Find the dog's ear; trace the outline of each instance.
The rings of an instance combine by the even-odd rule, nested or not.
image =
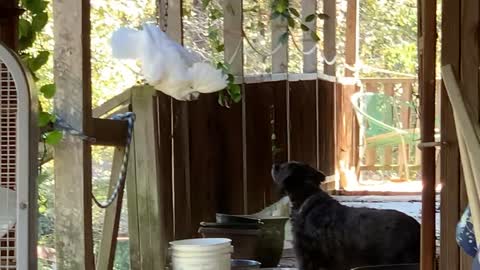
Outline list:
[[[316,184],[318,185],[322,183],[326,180],[326,177],[324,173],[318,170],[315,170],[314,174],[314,178],[316,182],[317,180]]]
[[[284,170],[279,170],[277,175],[275,177],[275,181],[282,186],[286,185],[287,181],[287,179],[291,178],[294,172],[293,170],[283,169]]]

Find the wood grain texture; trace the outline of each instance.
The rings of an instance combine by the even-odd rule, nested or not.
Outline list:
[[[422,38],[421,47],[423,51],[421,55],[421,66],[420,64],[421,73],[419,82],[421,126],[421,142],[434,142],[435,102],[435,77],[436,39],[437,35],[436,30],[436,0],[426,0],[422,2],[421,10],[422,24]],[[422,196],[422,216],[421,239],[421,258],[420,262],[421,270],[435,270],[435,264],[436,253],[435,242],[435,152],[435,148],[424,148],[422,151],[422,181],[423,185]]]
[[[163,93],[158,92],[153,103],[156,108],[157,130],[157,150],[159,154],[159,180],[162,185],[162,190],[164,201],[163,203],[164,207],[165,231],[168,242],[169,241],[175,240],[173,196],[172,167],[172,135],[171,127],[172,123],[171,114],[171,98]]]
[[[327,176],[335,174],[335,101],[335,95],[336,87],[335,83],[321,80],[318,80],[318,100],[317,98],[318,106],[318,147],[318,169],[322,171]]]
[[[217,94],[203,95],[199,100],[190,103],[190,123],[191,133],[190,140],[191,150],[190,154],[192,179],[191,186],[191,201],[192,225],[190,235],[196,235],[200,221],[215,221],[215,212],[242,214],[244,209],[243,195],[242,134],[241,117],[241,104],[235,104],[229,109],[221,107],[217,104]]]
[[[324,40],[323,42],[324,52],[324,56],[327,61],[331,61],[335,59],[337,53],[336,44],[336,25],[337,27],[336,18],[336,0],[323,0],[323,12],[329,16],[329,18],[323,21],[323,36]],[[324,74],[335,76],[336,74],[336,67],[335,63],[328,64],[330,63],[325,62],[323,67],[324,71]]]
[[[317,32],[317,19],[315,19],[310,22],[306,22],[306,17],[314,13],[317,9],[317,0],[301,0],[301,15],[303,19],[305,25],[313,32]],[[317,73],[317,48],[313,53],[309,54],[303,54],[303,73]],[[303,40],[302,38],[303,46],[303,52],[309,52],[313,48],[317,46],[317,41],[313,40],[312,36],[310,31],[304,31],[303,34]]]
[[[248,204],[247,213],[253,213],[262,210],[266,205],[266,192],[269,186],[273,185],[270,173],[273,161],[272,143],[271,112],[274,107],[273,88],[274,85],[270,83],[264,83],[260,84],[254,84],[246,85],[245,90],[246,114],[246,121],[248,124],[246,127],[247,165],[247,191]]]
[[[159,179],[159,156],[158,151],[154,151],[154,147],[157,143],[157,135],[155,131],[157,128],[156,110],[154,100],[156,92],[152,87],[145,87],[139,91],[134,91],[132,98],[132,110],[136,115],[136,119],[134,132],[135,150],[135,165],[137,197],[137,208],[141,262],[142,268],[149,269],[156,267],[162,268],[166,265],[167,249],[168,245],[166,231],[164,205],[164,191],[163,184]]]
[[[348,0],[347,3],[346,27],[345,42],[345,63],[353,67],[356,63],[358,56],[358,52],[359,48],[358,44],[359,40],[359,26],[358,22],[359,16],[359,0]],[[345,77],[351,77],[354,75],[352,70],[346,67],[345,72]]]
[[[67,135],[62,142],[55,147],[55,209],[56,221],[55,225],[56,241],[56,256],[59,269],[94,269],[93,241],[92,230],[91,176],[91,150],[89,144],[76,137]],[[89,135],[91,131],[91,75],[90,52],[90,5],[88,0],[80,1],[57,1],[53,3],[53,16],[56,23],[54,30],[54,67],[55,83],[57,87],[54,103],[56,114],[76,129]]]
[[[307,81],[289,82],[290,109],[289,120],[290,124],[291,140],[290,138],[291,159],[307,163],[314,167],[317,167],[317,125],[316,116],[317,80]]]
[[[113,269],[116,249],[118,232],[121,215],[122,205],[125,185],[121,185],[121,186],[116,199],[106,210],[100,244],[98,253],[96,269],[99,270],[109,270]],[[124,147],[117,147],[114,151],[110,180],[109,191],[109,197],[116,185],[121,171],[125,149]]]
[[[136,170],[136,155],[135,146],[136,142],[135,138],[135,134],[133,134],[132,141],[130,147],[130,153],[128,167],[127,172],[126,185],[128,216],[129,249],[130,253],[130,265],[131,269],[141,269],[142,266],[141,261],[141,253],[140,234],[139,219],[138,198]]]

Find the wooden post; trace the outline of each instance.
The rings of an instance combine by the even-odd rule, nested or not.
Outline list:
[[[421,58],[419,87],[420,91],[421,103],[420,109],[421,113],[421,132],[422,142],[430,142],[434,141],[434,130],[435,108],[434,104],[435,98],[435,77],[436,39],[437,35],[436,28],[436,0],[423,0],[421,3],[421,21],[422,33],[420,45],[421,51],[420,58]],[[431,147],[422,149],[422,180],[423,184],[422,197],[422,217],[421,240],[421,270],[434,270],[436,254],[435,229],[435,148]]]
[[[156,110],[154,100],[156,94],[156,90],[150,87],[145,87],[132,91],[132,110],[136,115],[135,127],[133,136],[134,142],[134,149],[135,175],[137,212],[138,222],[138,240],[140,251],[140,257],[141,269],[163,269],[166,264],[167,250],[168,244],[165,229],[166,220],[164,217],[164,196],[168,191],[162,189],[163,181],[159,176],[159,153],[153,149],[157,144],[156,130],[157,126],[156,115]]]
[[[317,49],[310,54],[303,54],[303,73],[317,73]],[[304,22],[305,18],[317,10],[317,0],[302,0],[301,4],[302,6],[302,18]],[[314,48],[316,48],[317,42],[312,39],[310,32],[306,31],[308,32],[303,32],[303,52],[310,52]],[[319,169],[319,154],[320,150],[319,141],[320,135],[319,137],[318,121],[318,117],[315,117],[315,130],[316,134],[315,139],[315,144],[316,162],[315,166]],[[314,32],[317,32],[317,19],[315,19],[309,23],[305,22],[305,24]],[[314,91],[315,99],[318,100],[319,96],[318,83],[318,79],[316,79],[314,86],[315,86]],[[319,114],[319,106],[318,102],[315,102],[315,115],[318,116]],[[308,88],[302,90],[303,92],[308,91]],[[299,100],[300,98],[298,95],[297,97]]]
[[[345,47],[345,64],[354,67],[358,58],[359,28],[358,22],[359,14],[359,0],[347,0],[346,36]],[[354,76],[354,72],[347,67],[345,70],[345,77],[350,77]]]
[[[243,26],[243,0],[224,0],[223,7],[225,16],[224,17],[224,62],[230,64],[230,71],[233,75],[242,77],[243,82],[244,70],[244,65]],[[243,188],[242,192],[243,200],[243,212],[247,215],[248,207],[248,199],[247,192],[248,188],[247,173],[247,149],[246,142],[247,138],[246,133],[246,97],[244,85],[242,83],[242,150],[243,172]]]
[[[282,47],[272,55],[272,73],[286,73],[288,69],[288,42],[281,44],[281,37],[288,31],[288,27],[287,20],[283,19],[279,16],[278,18],[272,20],[272,50],[276,49],[278,45]]]
[[[370,166],[372,166],[372,169],[375,164],[376,164],[377,154],[377,147],[369,147],[365,145],[364,147],[365,149],[365,165],[369,167]],[[378,83],[374,82],[375,83],[368,82],[370,83],[366,83],[366,91],[369,92],[374,92],[374,93],[378,92]]]
[[[135,140],[133,136],[130,147],[129,162],[127,172],[126,184],[128,215],[129,246],[130,252],[130,268],[135,270],[142,269],[142,262],[141,249],[140,238],[139,215],[138,191],[137,185],[136,170],[136,161]]]
[[[18,0],[4,0],[0,2],[0,41],[6,44],[10,48],[16,51],[18,46],[18,18],[20,14],[24,11],[18,8]]]
[[[347,5],[347,22],[345,48],[345,63],[349,66],[345,68],[345,77],[347,77],[346,83],[342,84],[342,89],[341,100],[337,100],[337,104],[342,103],[341,109],[336,121],[341,121],[342,126],[337,132],[338,157],[337,159],[340,176],[340,187],[343,189],[348,182],[347,175],[353,175],[352,172],[357,170],[359,153],[358,152],[358,144],[359,130],[354,111],[350,99],[357,90],[355,74],[350,68],[355,67],[358,55],[358,35],[359,31],[358,24],[358,10],[359,0],[348,0]]]
[[[92,235],[91,170],[91,153],[90,144],[77,137],[66,135],[63,141],[55,147],[55,174],[56,252],[58,268],[71,270],[88,269],[94,269],[93,241]],[[86,134],[90,134],[92,122],[91,97],[90,31],[90,5],[88,0],[80,1],[54,1],[53,6],[53,14],[55,23],[54,32],[54,72],[57,89],[54,102],[57,115],[76,129]]]
[[[409,173],[409,157],[410,149],[408,144],[402,143],[399,147],[399,154],[398,158],[399,168],[399,172],[406,172],[407,181],[410,177]],[[406,106],[407,105],[402,105],[400,110],[400,118],[402,125],[402,129],[410,129],[410,123],[411,111],[410,107]],[[403,93],[402,91],[402,102],[412,102],[412,82],[406,82],[402,84]],[[401,177],[403,175],[398,175]]]
[[[174,239],[188,238],[193,236],[195,230],[191,221],[190,183],[189,134],[188,124],[189,120],[189,111],[187,102],[182,102],[169,98],[162,98],[159,102],[165,102],[169,99],[171,103],[171,128],[173,136],[172,146],[173,166],[173,174],[172,184],[177,191],[182,191],[180,196],[173,196],[173,203],[175,207],[173,214],[174,225],[173,226]],[[158,8],[160,15],[160,23],[170,38],[181,44],[183,43],[182,0],[174,1],[158,0],[159,5]],[[161,104],[158,106],[163,106],[166,104]],[[161,126],[166,123],[160,123]],[[161,181],[168,181],[164,179]]]
[[[393,157],[392,156],[392,146],[385,146],[384,149],[384,166],[391,166]],[[394,94],[394,85],[391,83],[384,83],[384,94],[387,96],[392,97]],[[394,121],[393,116],[393,107],[387,109],[385,117],[385,121],[388,125],[392,125],[393,121]],[[392,106],[394,106],[393,103]]]
[[[311,54],[307,55],[303,55],[303,73],[317,73],[317,49]],[[317,10],[317,0],[302,0],[302,18],[304,22],[305,18]],[[303,53],[308,52],[315,47],[316,47],[317,43],[315,40],[313,40],[309,31],[303,33]],[[316,32],[317,30],[317,19],[312,20],[314,21],[309,22],[305,22],[305,25],[309,27],[311,31]]]
[[[116,199],[106,210],[102,233],[102,237],[97,258],[97,270],[109,270],[113,269],[115,256],[120,219],[121,217],[122,203],[124,192],[123,186],[121,186]],[[124,147],[116,147],[114,151],[113,158],[110,180],[110,189],[108,194],[110,195],[114,189],[118,180],[121,170],[125,149]]]
[[[271,51],[275,50],[277,46],[281,45],[280,49],[272,55],[272,73],[288,73],[288,42],[281,44],[280,39],[281,36],[288,31],[288,25],[287,20],[283,20],[279,17],[271,21],[272,25],[272,38]],[[290,108],[289,85],[287,80],[285,89],[286,103],[286,119],[290,118]],[[290,138],[291,137],[290,130],[290,125],[288,119],[286,125],[287,135],[287,145],[286,149],[287,155],[287,159],[290,160],[291,159],[290,152],[290,145],[291,147]],[[276,99],[282,96],[284,93],[274,93]]]
[[[325,60],[330,61],[335,60],[337,52],[336,49],[336,0],[323,0],[323,12],[330,17],[324,21],[324,27],[323,25],[324,33],[324,56]],[[336,74],[336,63],[329,63],[324,62],[324,74],[335,76]]]

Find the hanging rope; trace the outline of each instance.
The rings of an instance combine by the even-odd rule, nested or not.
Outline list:
[[[118,114],[112,117],[113,120],[122,120],[127,121],[128,124],[127,139],[125,147],[125,152],[123,158],[119,176],[116,184],[109,198],[104,202],[99,202],[92,192],[92,198],[95,204],[100,208],[104,209],[108,207],[115,201],[118,196],[118,193],[124,188],[125,184],[128,164],[129,157],[130,147],[133,131],[135,118],[135,114],[131,112],[128,112],[123,114]]]
[[[100,208],[106,208],[110,206],[115,200],[118,196],[119,191],[125,186],[125,183],[127,170],[131,141],[134,127],[135,115],[133,112],[126,112],[128,113],[114,115],[111,119],[114,120],[120,120],[127,121],[128,125],[127,134],[127,138],[125,148],[125,152],[123,158],[119,176],[116,184],[109,198],[105,202],[101,202],[92,194],[92,198],[95,204]],[[90,137],[86,135],[82,132],[74,128],[64,120],[57,116],[56,121],[54,125],[56,129],[62,130],[70,135],[78,137],[82,139],[91,143],[95,143],[95,138]]]

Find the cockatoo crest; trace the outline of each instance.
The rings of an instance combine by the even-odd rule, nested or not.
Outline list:
[[[113,33],[111,43],[113,57],[120,59],[135,59],[141,61],[142,72],[147,82],[156,89],[178,100],[190,100],[198,98],[200,93],[210,93],[222,90],[227,87],[227,76],[220,70],[208,63],[202,62],[200,57],[196,54],[187,50],[182,46],[169,38],[158,26],[151,24],[144,24],[142,30],[138,30],[122,27]]]

